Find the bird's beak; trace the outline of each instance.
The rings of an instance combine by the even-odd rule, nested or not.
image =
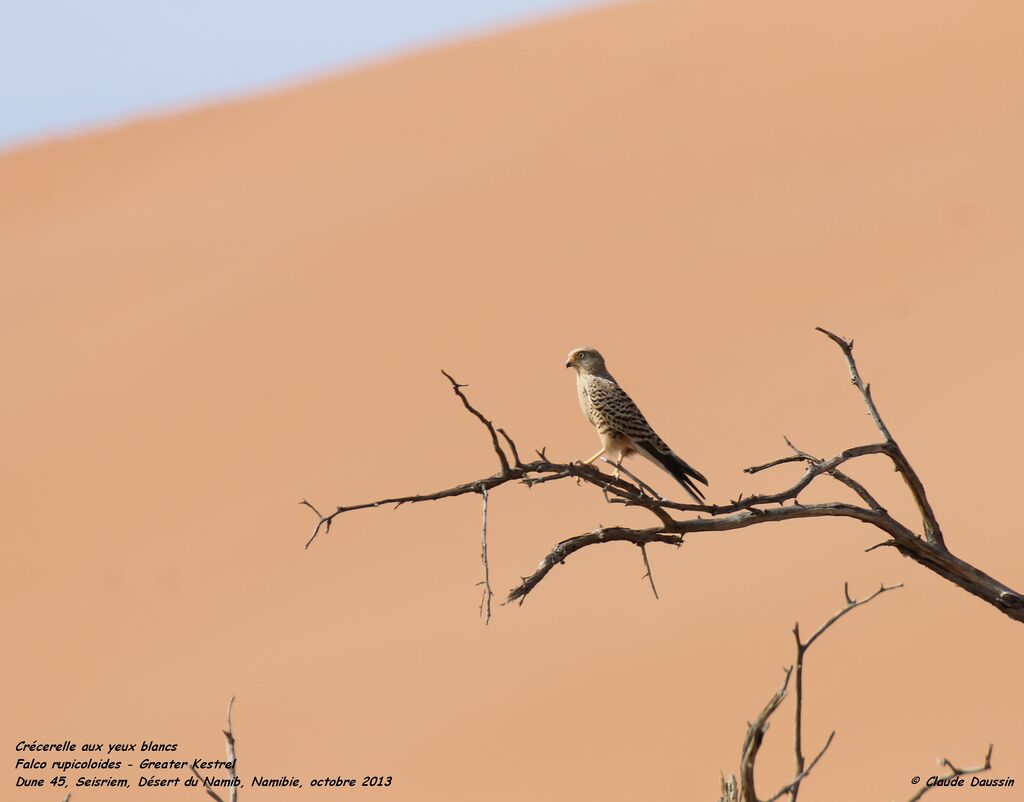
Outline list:
[[[567,368],[573,367],[573,363],[571,359],[570,359],[566,361],[565,366]]]

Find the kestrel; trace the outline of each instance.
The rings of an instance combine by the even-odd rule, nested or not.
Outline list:
[[[603,447],[584,464],[589,464],[603,455],[618,464],[629,454],[638,453],[650,460],[674,477],[698,504],[703,503],[703,495],[692,480],[708,485],[704,476],[675,454],[655,432],[628,394],[623,390],[607,370],[604,358],[594,348],[577,348],[570,352],[565,366],[575,368],[580,403],[586,417],[596,428]]]

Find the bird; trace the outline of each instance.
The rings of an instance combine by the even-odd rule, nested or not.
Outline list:
[[[678,456],[655,432],[630,396],[623,390],[607,369],[603,356],[593,347],[574,348],[569,354],[565,364],[567,368],[575,368],[579,400],[584,414],[597,431],[602,445],[601,449],[583,464],[590,464],[603,455],[620,466],[623,458],[636,452],[659,466],[677,480],[697,504],[704,504],[704,496],[693,480],[707,485],[708,481],[702,474]]]

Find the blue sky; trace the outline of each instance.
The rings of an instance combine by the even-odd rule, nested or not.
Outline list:
[[[48,136],[70,133],[134,116],[233,96],[293,82],[312,75],[517,22],[596,4],[591,0],[0,0],[0,149]]]

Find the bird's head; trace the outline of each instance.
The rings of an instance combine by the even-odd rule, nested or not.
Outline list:
[[[588,347],[574,349],[570,352],[565,364],[567,368],[571,367],[576,369],[577,373],[594,373],[601,374],[606,372],[604,360],[600,353],[596,349]]]

